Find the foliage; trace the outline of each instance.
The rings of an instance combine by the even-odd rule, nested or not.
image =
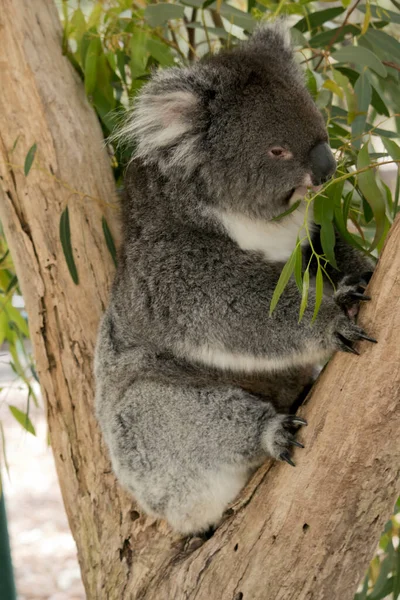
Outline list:
[[[336,151],[338,162],[337,175],[317,195],[306,197],[307,211],[313,210],[315,221],[320,225],[323,254],[317,255],[318,271],[315,281],[310,280],[309,267],[302,273],[300,259],[300,244],[305,237],[310,237],[306,220],[293,253],[282,271],[270,308],[274,309],[289,279],[294,276],[299,290],[299,319],[307,306],[309,286],[316,285],[315,317],[322,298],[323,280],[328,262],[335,267],[334,226],[351,245],[376,258],[381,252],[386,235],[399,209],[400,186],[398,176],[387,182],[382,166],[400,164],[400,96],[398,92],[400,76],[399,0],[381,0],[379,4],[370,0],[342,0],[342,4],[333,6],[312,0],[233,0],[229,3],[221,0],[197,0],[165,1],[126,0],[76,1],[58,0],[63,23],[62,49],[83,81],[87,96],[98,116],[105,138],[109,139],[130,104],[153,70],[174,65],[183,66],[219,49],[232,47],[254,30],[259,20],[271,20],[284,14],[291,25],[292,40],[298,60],[304,67],[307,86],[326,120],[332,148]],[[398,540],[399,521],[395,515],[387,525],[377,555],[372,562],[362,588],[355,600],[378,600],[392,594],[396,599],[400,591],[400,554]],[[17,347],[23,348],[23,340],[28,334],[25,322],[11,305],[12,293],[18,286],[4,239],[0,236],[0,295],[3,299],[0,315],[0,338],[9,340],[15,370],[28,385],[29,397],[34,397],[24,368],[18,358]],[[78,285],[79,278],[71,243],[67,206],[61,217],[60,234],[65,257],[73,280]],[[121,184],[123,171],[132,150],[107,144],[117,184]],[[27,152],[24,168],[26,176],[35,166],[36,143]],[[105,219],[103,229],[106,245],[116,261],[115,245]],[[14,411],[16,417],[29,431],[34,425]],[[35,374],[32,364],[28,359],[28,367]]]
[[[26,431],[35,435],[35,429],[29,417],[29,411],[31,400],[38,406],[38,401],[32,381],[39,382],[35,370],[33,358],[29,350],[29,332],[26,317],[15,305],[22,297],[11,256],[0,225],[0,345],[5,343],[11,356],[10,365],[15,375],[16,381],[23,381],[27,391],[26,410],[22,411],[16,407],[8,404],[9,410]],[[6,448],[4,431],[0,420],[0,439],[2,459],[7,470]],[[4,398],[7,403],[7,396],[5,392]]]

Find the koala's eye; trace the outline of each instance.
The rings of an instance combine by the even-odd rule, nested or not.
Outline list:
[[[269,155],[273,158],[277,158],[286,159],[292,158],[292,153],[288,150],[282,147],[273,147],[268,151]]]

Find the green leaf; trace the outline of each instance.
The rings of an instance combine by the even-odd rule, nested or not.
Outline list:
[[[335,232],[333,224],[334,210],[334,204],[333,197],[324,197],[320,195],[315,198],[313,203],[314,213],[314,220],[316,224],[320,226],[320,236],[322,248],[326,258],[336,269],[337,267],[334,251],[336,240]]]
[[[88,21],[88,28],[95,27],[97,28],[100,24],[102,15],[104,11],[104,8],[102,2],[96,2],[96,3],[91,12]]]
[[[310,39],[309,44],[312,48],[321,48],[326,46],[330,44],[331,40],[337,35],[335,42],[335,44],[340,43],[348,34],[357,35],[359,32],[359,28],[354,25],[349,24],[342,28],[339,27],[332,29],[327,30],[317,34]]]
[[[308,90],[313,98],[315,99],[317,95],[318,92],[318,88],[316,78],[314,73],[311,69],[307,68],[306,71],[306,82]]]
[[[132,80],[145,74],[148,54],[147,49],[147,33],[144,29],[134,28],[131,39],[130,48],[131,54],[130,65]],[[153,5],[156,7],[161,5]]]
[[[295,211],[297,209],[301,202],[301,199],[300,199],[294,203],[291,207],[282,213],[281,213],[272,219],[274,221],[278,221]]]
[[[24,166],[24,173],[26,177],[29,173],[33,163],[37,148],[37,144],[35,142],[29,149],[25,159]]]
[[[61,215],[60,222],[60,238],[62,247],[68,268],[73,281],[77,286],[79,282],[76,266],[74,260],[71,242],[69,215],[68,207],[67,206]]]
[[[296,262],[296,250],[294,250],[291,255],[289,259],[286,263],[283,268],[276,286],[274,290],[273,295],[271,300],[269,314],[271,315],[275,308],[294,270]]]
[[[357,177],[359,187],[364,197],[370,206],[374,215],[376,227],[375,237],[370,248],[370,252],[376,247],[384,232],[385,226],[385,202],[381,191],[376,182],[372,169],[367,170],[358,174]],[[370,160],[368,152],[368,144],[365,144],[358,155],[357,162],[357,170],[370,166]]]
[[[184,14],[184,7],[179,5],[166,3],[161,3],[157,4],[148,5],[145,9],[144,16],[149,25],[153,27],[158,27],[166,22],[171,19],[178,19],[183,18]]]
[[[345,9],[342,7],[333,7],[335,8],[324,9],[326,10],[317,11],[300,20],[294,27],[303,33],[311,30],[335,18],[339,15],[343,13]]]
[[[257,22],[251,15],[225,3],[222,3],[220,9],[220,13],[222,17],[223,17],[232,24],[240,27],[247,31],[252,31],[257,27]],[[213,8],[216,3],[213,3]]]
[[[333,52],[332,57],[339,62],[347,62],[368,67],[382,77],[386,77],[387,73],[386,68],[375,54],[366,48],[358,46],[347,46]]]
[[[352,123],[352,145],[358,150],[360,149],[362,141],[362,135],[364,132],[368,114],[368,110],[371,102],[372,94],[372,89],[366,74],[363,72],[358,78],[354,87],[357,101],[357,114]]]
[[[322,270],[320,265],[318,262],[318,267],[316,277],[316,297],[314,311],[312,319],[312,321],[315,321],[316,317],[317,317],[322,300],[323,296],[323,279]]]
[[[87,29],[87,26],[84,14],[80,8],[77,8],[74,12],[71,18],[69,28],[69,35],[71,38],[76,40],[78,48],[78,53],[79,51],[81,42],[84,34]]]
[[[309,269],[308,266],[303,276],[302,298],[300,307],[299,316],[299,322],[301,321],[304,315],[304,313],[307,307],[309,290],[310,277],[309,274]]]
[[[400,24],[400,14],[382,7],[376,6],[372,4],[370,8],[371,8],[371,13],[373,17],[389,23],[395,23]],[[366,8],[363,4],[357,7],[360,11],[364,13],[366,12]]]
[[[371,104],[379,114],[382,114],[389,117],[390,113],[384,101],[379,93],[370,80],[370,83],[372,87],[372,93]],[[360,74],[356,71],[352,69],[342,66],[339,65],[335,66],[335,70],[340,72],[347,76],[353,86],[353,88]],[[368,71],[365,75],[369,76]]]
[[[158,40],[148,39],[147,42],[147,49],[151,56],[156,59],[159,64],[164,67],[170,66],[174,65],[174,58],[172,54],[171,49],[164,43]]]
[[[373,45],[389,55],[392,61],[394,58],[398,63],[400,60],[400,43],[394,38],[383,31],[375,29],[369,29],[365,36],[366,39]]]
[[[303,282],[302,277],[302,271],[303,255],[301,245],[299,244],[299,240],[297,239],[295,262],[294,275],[296,283],[300,293],[302,293]]]
[[[382,138],[382,142],[384,145],[388,153],[392,158],[393,160],[397,160],[400,161],[400,148],[397,143],[391,140],[386,138]],[[397,167],[400,167],[399,163]]]
[[[102,226],[105,239],[107,247],[110,253],[113,260],[115,266],[117,267],[117,254],[113,238],[105,217],[102,217]]]
[[[26,414],[16,407],[12,405],[9,405],[9,408],[15,419],[21,424],[24,429],[33,435],[36,435],[35,429],[28,415],[29,414]]]
[[[97,70],[97,64],[99,56],[102,51],[100,39],[97,37],[93,37],[90,42],[86,54],[84,70],[85,78],[85,91],[88,96],[92,94],[96,86]]]
[[[18,309],[12,306],[11,303],[8,303],[4,310],[7,316],[8,321],[14,323],[21,333],[27,338],[29,338],[29,332],[28,325],[26,321],[22,316],[18,310]]]

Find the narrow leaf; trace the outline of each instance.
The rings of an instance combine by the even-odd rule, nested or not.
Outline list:
[[[105,217],[102,217],[102,226],[105,239],[107,247],[110,253],[113,260],[115,266],[117,267],[117,254],[113,238]]]
[[[26,177],[29,173],[33,163],[37,148],[37,144],[35,142],[29,149],[25,159],[24,166],[24,173]]]
[[[332,55],[333,58],[339,62],[348,62],[353,63],[371,68],[375,72],[382,77],[386,77],[387,73],[386,68],[374,53],[366,48],[359,46],[347,46],[335,51]]]
[[[79,282],[78,274],[74,260],[71,242],[70,226],[69,217],[68,207],[67,206],[61,215],[60,222],[60,238],[64,254],[69,271],[73,281],[77,286]]]
[[[381,191],[376,182],[372,169],[367,170],[358,174],[358,185],[364,197],[372,209],[374,215],[376,227],[376,231],[374,239],[370,248],[370,252],[376,247],[384,232],[385,224],[385,202]],[[365,144],[358,155],[357,164],[357,170],[370,166],[370,160],[368,152],[368,144]]]
[[[270,305],[270,309],[269,314],[271,315],[275,308],[294,270],[296,261],[296,251],[293,251],[289,259],[284,266],[281,273],[273,294]]]
[[[161,25],[171,19],[176,19],[183,18],[184,14],[184,6],[174,4],[164,3],[159,3],[146,6],[144,14],[145,18],[151,27],[157,27]]]
[[[300,307],[299,316],[299,322],[301,321],[304,315],[308,303],[309,285],[310,279],[309,272],[309,268],[307,267],[303,277],[302,298]]]
[[[28,415],[16,407],[12,405],[9,405],[9,408],[15,419],[21,424],[24,429],[33,435],[36,435],[35,429]]]
[[[303,282],[302,277],[302,271],[303,255],[301,245],[299,244],[299,240],[297,240],[296,251],[295,263],[294,274],[295,280],[300,293],[302,293]]]
[[[85,78],[85,89],[87,95],[91,95],[94,90],[96,85],[97,69],[97,64],[98,58],[101,52],[101,43],[99,38],[95,37],[90,42],[86,53],[84,70]]]
[[[343,13],[345,9],[342,7],[333,7],[335,8],[324,9],[326,10],[317,11],[300,20],[294,27],[303,33],[311,30],[335,18],[339,15]]]
[[[323,279],[322,270],[320,265],[318,262],[318,267],[316,277],[316,297],[314,311],[312,319],[313,322],[317,317],[322,300],[323,296]]]
[[[352,144],[356,149],[360,149],[362,141],[362,135],[364,132],[367,119],[368,111],[371,102],[372,94],[372,89],[366,74],[363,72],[357,80],[354,89],[357,101],[357,115],[352,123]]]

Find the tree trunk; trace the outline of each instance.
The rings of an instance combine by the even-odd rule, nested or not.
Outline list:
[[[380,532],[393,507],[397,494],[400,463],[400,412],[397,407],[400,381],[400,220],[393,228],[369,290],[374,300],[361,311],[361,321],[380,342],[376,346],[361,344],[362,356],[337,355],[322,374],[303,412],[310,423],[302,435],[307,448],[297,457],[298,467],[268,462],[257,473],[213,537],[196,550],[168,530],[166,524],[139,514],[133,501],[117,485],[93,415],[92,360],[98,322],[104,308],[113,271],[112,262],[104,240],[101,219],[104,214],[116,235],[117,214],[113,179],[99,124],[85,97],[82,84],[61,51],[61,30],[55,6],[47,0],[18,1],[3,0],[0,18],[1,93],[0,98],[0,214],[26,302],[38,371],[46,404],[51,442],[70,525],[77,544],[83,579],[89,600],[145,599],[150,600],[346,600],[351,599],[373,553]],[[73,249],[80,283],[74,285],[63,254],[59,233],[60,215],[68,205]],[[31,171],[26,178],[22,168],[28,148],[36,141],[38,151]]]

